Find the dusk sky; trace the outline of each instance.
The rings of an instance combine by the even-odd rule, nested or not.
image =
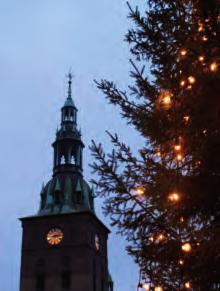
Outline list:
[[[66,97],[67,82],[65,76],[71,67],[74,75],[73,86],[73,98],[79,110],[78,123],[82,130],[83,140],[86,146],[84,153],[84,177],[89,181],[92,177],[91,170],[88,165],[92,160],[91,154],[88,148],[92,139],[102,142],[107,151],[112,148],[104,130],[118,133],[121,140],[125,141],[135,150],[142,142],[137,133],[122,120],[117,109],[107,104],[102,93],[96,87],[93,80],[103,78],[115,81],[121,89],[127,89],[129,82],[129,45],[123,41],[126,32],[131,23],[127,18],[128,10],[125,0],[39,0],[35,1],[25,0],[0,0],[0,88],[1,92],[0,121],[1,150],[0,185],[1,202],[0,207],[0,272],[1,276],[0,285],[0,291],[19,291],[19,284],[21,237],[22,230],[18,218],[36,213],[39,205],[39,195],[43,181],[47,182],[52,174],[52,151],[51,144],[54,140],[56,129],[60,121],[60,109]],[[110,269],[115,285],[115,291],[134,291],[136,287],[138,278],[138,269],[131,258],[126,254],[125,247],[126,243],[123,237],[116,235],[116,229],[112,229],[112,233],[109,240],[109,253]],[[109,219],[103,216],[101,208],[103,202],[97,197],[96,206],[98,216],[109,226]],[[141,2],[132,0],[131,4]]]

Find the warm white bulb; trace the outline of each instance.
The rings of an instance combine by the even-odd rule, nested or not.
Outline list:
[[[157,238],[158,241],[163,241],[165,238],[166,237],[162,234],[159,234]]]
[[[212,72],[216,72],[218,68],[218,64],[215,62],[214,62],[210,65],[210,69]]]
[[[188,80],[190,84],[194,84],[196,81],[195,77],[194,76],[190,76],[189,75]]]
[[[205,58],[204,56],[199,56],[199,58],[198,58],[200,62],[202,62],[206,59]]]
[[[142,287],[144,290],[149,291],[150,289],[150,288],[149,284],[143,284]]]
[[[163,291],[163,288],[160,286],[158,286],[154,288],[154,291]]]
[[[191,286],[190,282],[186,282],[185,284],[185,288],[190,289],[191,287]]]
[[[186,49],[182,49],[180,52],[181,56],[185,56],[187,54],[187,50]]]
[[[171,202],[178,202],[180,198],[179,194],[175,192],[168,195],[168,200]]]
[[[144,193],[144,188],[142,187],[137,187],[136,190],[136,194],[139,195],[143,195]]]
[[[186,83],[183,79],[180,83],[180,86],[183,87],[184,87]]]
[[[180,151],[181,149],[181,145],[178,144],[174,146],[174,150],[176,151]]]
[[[154,241],[154,238],[152,236],[147,239],[152,242]]]
[[[183,248],[181,249],[185,252],[190,252],[192,249],[192,247],[190,243],[184,243],[181,248]]]

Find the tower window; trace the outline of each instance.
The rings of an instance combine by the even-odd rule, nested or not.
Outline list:
[[[36,290],[45,290],[45,274],[40,273],[42,274],[37,274],[36,279]]]
[[[59,204],[60,202],[60,192],[59,191],[55,191],[54,199],[55,197],[54,201],[55,199],[55,204]]]
[[[63,271],[61,275],[62,287],[62,288],[67,290],[71,288],[71,272],[69,271]]]
[[[80,203],[79,204],[83,203],[83,193],[81,191],[77,191],[76,194],[76,203]]]
[[[71,158],[71,164],[75,164],[74,165],[76,164],[75,159],[75,157],[73,155]]]
[[[60,163],[61,165],[66,163],[64,155],[62,155]]]

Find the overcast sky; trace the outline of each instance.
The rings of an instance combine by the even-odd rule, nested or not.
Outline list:
[[[1,165],[0,170],[0,195],[1,199],[0,208],[0,291],[18,291],[21,241],[21,226],[17,218],[36,213],[39,205],[39,194],[42,182],[46,182],[50,179],[52,172],[52,151],[51,144],[54,139],[56,129],[60,121],[60,108],[63,104],[66,94],[66,81],[65,76],[71,66],[75,76],[73,84],[73,96],[79,111],[79,123],[82,129],[83,140],[86,145],[84,153],[84,162],[85,176],[86,180],[91,180],[91,171],[88,166],[92,160],[88,147],[92,139],[102,142],[107,150],[111,147],[104,131],[119,132],[120,138],[135,148],[140,144],[140,138],[120,117],[116,109],[107,104],[102,94],[96,87],[93,80],[104,78],[115,81],[122,89],[126,89],[129,82],[129,49],[127,43],[123,42],[124,36],[130,24],[127,18],[128,9],[124,0],[39,0],[35,1],[25,0],[0,0],[0,94],[1,98],[0,115],[0,135],[1,139],[0,150]],[[115,291],[135,291],[138,278],[138,269],[131,258],[126,254],[124,238],[116,235],[113,228],[109,243],[109,252],[110,270],[115,283]],[[103,217],[101,210],[101,201],[97,198],[96,205],[98,216],[109,226],[108,218]],[[142,2],[133,0],[133,3]]]

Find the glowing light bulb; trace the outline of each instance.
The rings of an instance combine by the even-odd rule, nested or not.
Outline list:
[[[218,68],[218,64],[215,62],[214,62],[210,65],[210,69],[212,72],[216,72]]]
[[[171,202],[178,202],[180,198],[179,194],[175,192],[174,193],[170,193],[168,196],[168,200]]]
[[[191,287],[191,283],[190,282],[186,282],[185,284],[185,288],[190,289]]]
[[[202,62],[206,59],[205,58],[204,56],[199,56],[199,58],[198,58],[200,62]]]
[[[143,195],[144,193],[144,188],[142,187],[137,187],[136,190],[136,194],[139,195]]]
[[[156,154],[158,157],[161,157],[161,152],[159,151],[157,151]]]
[[[181,258],[178,263],[180,264],[178,265],[184,265],[184,262]]]
[[[208,41],[208,37],[207,36],[203,36],[202,40],[205,42]]]
[[[176,157],[177,162],[178,161],[182,161],[183,159],[183,158],[182,154],[178,154]]]
[[[169,92],[171,91],[165,90],[161,92],[159,97],[159,101],[158,99],[160,105],[161,105],[163,109],[168,110],[171,106],[172,99],[171,101],[172,94]]]
[[[170,104],[171,100],[171,99],[170,95],[166,95],[165,97],[164,95],[163,102],[163,103],[167,105]]]
[[[187,50],[186,49],[182,49],[180,52],[181,56],[185,56],[187,54]]]
[[[147,291],[151,290],[150,289],[150,288],[149,284],[146,284],[146,283],[142,285],[142,288]]]
[[[186,123],[188,123],[190,119],[190,116],[184,116],[183,118]]]
[[[191,76],[190,77],[189,75],[188,80],[190,84],[194,84],[196,81],[195,77]]]
[[[180,86],[183,87],[184,87],[186,83],[183,79],[180,83]]]
[[[157,238],[158,241],[161,241],[165,239],[165,236],[163,234],[159,234]]]
[[[203,31],[203,26],[200,22],[199,24],[198,31],[201,32]]]
[[[178,144],[174,146],[174,150],[176,151],[180,151],[181,149],[181,145]]]
[[[181,248],[183,248],[181,249],[185,252],[191,252],[192,248],[191,244],[189,243],[184,243]]]
[[[154,241],[154,238],[152,236],[147,239],[152,242]]]
[[[160,286],[158,286],[154,288],[154,291],[163,291],[163,288]]]
[[[180,219],[180,222],[184,223],[182,222],[184,222],[184,218],[182,216]]]

